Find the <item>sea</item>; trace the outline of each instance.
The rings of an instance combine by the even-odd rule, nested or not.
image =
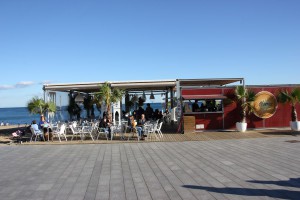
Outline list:
[[[30,114],[27,108],[28,107],[16,107],[12,108],[0,108],[0,123],[3,124],[1,123],[8,125],[16,125],[31,124],[32,121],[35,120],[39,121],[40,115],[36,115]],[[67,111],[67,106],[60,106],[62,107],[58,107],[58,109],[53,118],[53,121],[68,121],[69,119],[69,115]],[[154,111],[156,109],[162,110],[164,107],[164,103],[150,103],[150,104]],[[81,114],[82,119],[86,117],[86,112],[83,108]],[[95,108],[95,115],[96,117],[100,115],[99,111]],[[123,104],[122,106],[122,110],[125,110],[125,106]],[[146,108],[146,104],[144,104],[144,109]]]

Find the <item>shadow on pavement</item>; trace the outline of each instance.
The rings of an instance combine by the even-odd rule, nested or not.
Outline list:
[[[299,200],[300,195],[300,191],[294,191],[282,189],[264,189],[244,188],[229,187],[221,188],[212,187],[193,185],[183,185],[182,187],[190,189],[207,190],[205,191],[217,193],[234,195],[245,196],[267,196],[273,198],[277,198],[293,200]]]

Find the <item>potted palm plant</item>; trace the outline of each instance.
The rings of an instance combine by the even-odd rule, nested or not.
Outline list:
[[[109,119],[112,120],[111,105],[113,103],[119,102],[123,95],[123,90],[122,90],[115,88],[112,89],[109,83],[107,82],[106,82],[102,85],[100,85],[99,92],[95,93],[95,99],[100,103],[104,103],[106,107],[106,112]]]
[[[295,88],[290,91],[286,90],[280,90],[277,96],[278,103],[279,102],[284,104],[287,103],[291,105],[291,117],[290,126],[293,131],[300,131],[300,123],[297,118],[297,114],[296,107],[297,103],[300,103],[300,90],[299,88]]]
[[[252,91],[245,88],[247,87],[243,86],[237,86],[235,89],[235,95],[236,103],[240,105],[241,107],[241,120],[240,122],[236,122],[236,127],[239,132],[244,132],[247,130],[247,126],[246,117],[247,115],[253,112],[253,107],[252,105],[255,99],[255,93]]]
[[[34,97],[27,103],[27,107],[28,111],[32,114],[38,114],[42,115],[47,113],[48,111],[49,115],[51,113],[55,113],[56,111],[56,105],[52,102],[46,102],[42,99],[38,97]]]

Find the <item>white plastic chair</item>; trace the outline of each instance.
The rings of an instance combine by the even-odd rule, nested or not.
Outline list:
[[[82,129],[78,129],[76,126],[76,128],[72,126],[74,125],[72,124],[70,125],[69,126],[70,130],[71,128],[72,135],[71,142],[73,139],[75,135],[77,139],[78,136],[79,135],[81,140],[83,140],[82,135]]]
[[[98,140],[99,136],[102,134],[104,134],[107,140],[108,140],[108,134],[109,134],[108,130],[104,129],[106,128],[96,127],[96,131],[97,135],[96,140]]]
[[[148,133],[147,139],[150,140],[154,135],[155,137],[155,138],[159,140],[159,139],[163,137],[163,135],[161,131],[161,129],[163,122],[161,122],[157,124],[157,123],[158,122],[154,123],[149,126],[147,131]]]
[[[35,143],[37,139],[37,137],[41,135],[43,140],[45,141],[43,134],[44,133],[39,130],[34,130],[33,127],[30,127],[31,133],[32,133],[30,141],[31,143],[34,136],[35,138]]]
[[[131,127],[127,126],[127,128],[125,130],[126,133],[126,130],[128,127],[130,132],[129,133],[128,140],[132,139],[134,136],[135,134],[137,137],[139,142],[139,140],[140,140],[137,129],[136,126],[137,128],[137,123],[135,120],[134,124],[135,122],[135,127]],[[131,137],[130,135],[131,133]]]
[[[67,138],[65,133],[66,125],[64,124],[62,124],[59,129],[58,129],[54,131],[53,132],[52,134],[58,137],[60,142],[61,142],[61,138],[59,137],[64,136],[66,141],[67,141]]]
[[[81,133],[82,135],[82,140],[85,136],[86,135],[90,135],[91,138],[94,142],[94,139],[92,135],[93,130],[93,126],[89,125],[87,126],[83,126],[82,129]]]
[[[122,138],[123,138],[123,134],[122,127],[121,125],[113,125],[110,127],[111,131],[111,141],[113,138],[113,136],[119,133],[120,134],[122,134]]]
[[[161,129],[162,127],[163,122],[160,122],[157,126],[157,130],[156,131],[160,138],[164,137],[163,136]]]
[[[155,123],[151,123],[153,124],[149,124],[147,127],[147,140],[153,139],[151,138],[154,137],[158,140],[159,140],[159,139],[157,135],[156,136],[157,124]]]

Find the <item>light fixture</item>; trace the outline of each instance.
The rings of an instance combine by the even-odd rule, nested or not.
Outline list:
[[[143,98],[145,101],[146,99],[145,91],[143,91],[142,99]]]
[[[79,92],[75,98],[75,103],[80,104],[84,102],[83,94],[82,96]]]
[[[153,92],[151,91],[150,99],[155,99]]]

